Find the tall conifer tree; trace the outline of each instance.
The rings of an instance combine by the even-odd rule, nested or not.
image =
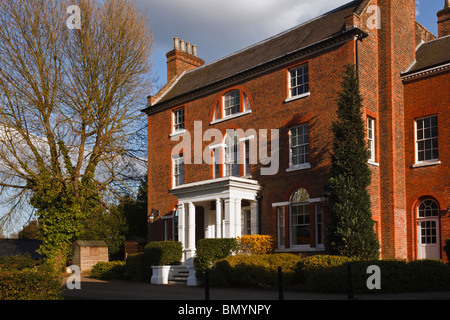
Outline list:
[[[337,121],[333,123],[333,131],[334,135],[331,174],[329,185],[330,198],[332,205],[328,225],[328,242],[331,253],[341,255],[367,259],[379,257],[379,244],[374,229],[374,222],[372,218],[370,197],[367,188],[371,182],[371,172],[368,166],[368,161],[370,156],[365,137],[365,125],[362,114],[362,98],[359,91],[359,84],[354,65],[348,65],[343,78],[342,89],[338,101]]]

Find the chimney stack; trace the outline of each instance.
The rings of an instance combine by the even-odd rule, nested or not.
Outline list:
[[[438,12],[437,15],[438,19],[438,23],[439,37],[443,37],[449,35],[450,35],[450,0],[445,0],[445,5],[444,9]]]
[[[185,40],[180,40],[177,36],[174,39],[174,49],[167,53],[167,72],[168,82],[170,81],[184,72],[192,70],[205,64],[205,61],[197,56],[197,46],[190,43],[186,43]]]

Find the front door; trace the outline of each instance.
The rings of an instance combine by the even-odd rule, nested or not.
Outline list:
[[[440,259],[439,214],[439,204],[434,199],[425,199],[420,202],[418,207],[417,216],[418,245],[418,259]]]
[[[418,219],[418,259],[440,259],[440,245],[439,236],[438,219]]]

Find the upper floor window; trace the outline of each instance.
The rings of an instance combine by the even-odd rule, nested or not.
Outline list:
[[[289,70],[289,80],[290,98],[301,96],[309,92],[309,73],[308,64],[303,64],[303,65],[293,68]]]
[[[431,116],[426,118],[416,119],[416,162],[422,162],[438,160],[439,159],[438,140],[438,116]]]
[[[173,183],[174,187],[182,185],[185,183],[185,170],[184,155],[182,154],[177,156],[173,157]]]
[[[224,97],[224,110],[225,116],[229,116],[240,112],[240,107],[241,103],[240,98],[240,92],[237,90],[227,93]]]
[[[227,135],[223,144],[216,145],[211,147],[213,151],[213,165],[212,172],[213,178],[219,178],[223,176],[247,177],[247,178],[251,176],[251,166],[255,161],[251,154],[253,150],[252,142],[253,136],[247,136],[241,137],[237,131],[233,130],[227,130]]]
[[[227,136],[226,142],[225,153],[226,176],[235,176],[239,177],[241,172],[240,171],[240,148],[239,135],[235,133]]]
[[[248,95],[241,90],[236,89],[228,92],[223,95],[220,100],[215,106],[213,117],[213,123],[222,121],[250,113],[251,113],[251,104]]]
[[[375,162],[375,119],[371,118],[372,117],[367,117],[367,144],[370,155],[369,161],[374,162]]]
[[[179,132],[184,130],[185,128],[185,112],[184,108],[180,108],[173,111],[173,133]]]
[[[290,169],[296,169],[309,168],[309,129],[308,124],[303,124],[298,126],[292,127],[289,131],[289,138],[290,156],[289,154],[290,164],[289,162]]]

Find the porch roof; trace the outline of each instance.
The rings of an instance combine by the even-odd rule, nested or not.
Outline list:
[[[252,179],[237,177],[223,177],[218,179],[207,180],[181,185],[174,188],[169,192],[177,197],[180,203],[205,201],[218,199],[231,198],[236,198],[250,200],[256,200],[258,192],[262,189],[257,181]]]

